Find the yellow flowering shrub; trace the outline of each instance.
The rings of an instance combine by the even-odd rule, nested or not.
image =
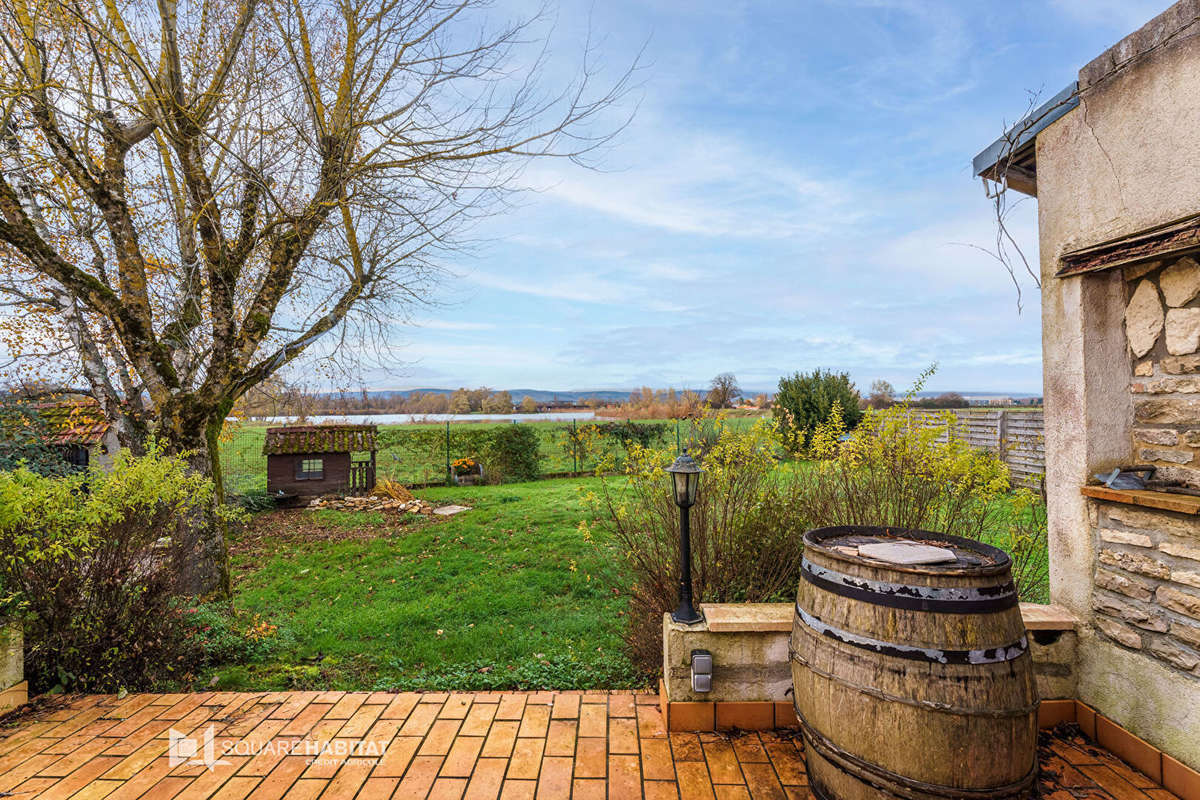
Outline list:
[[[956,429],[957,418],[949,411],[932,419],[913,415],[906,402],[884,410],[869,411],[857,428],[848,435],[836,412],[814,432],[808,453],[815,461],[796,496],[814,526],[847,525],[893,526],[942,532],[984,541],[1005,550],[1012,557],[1014,577],[1023,600],[1046,603],[1048,595],[1047,531],[1044,500],[1029,489],[1011,491],[1008,469],[997,454],[971,446]]]
[[[836,406],[829,419],[814,431],[808,454],[816,461],[806,476],[801,496],[809,517],[818,525],[882,525],[931,530],[980,539],[999,510],[997,502],[1010,488],[1007,468],[997,455],[971,446],[955,429],[953,414],[945,414],[931,422],[927,416],[917,420],[905,403],[887,409],[869,411],[853,432],[846,433]]]

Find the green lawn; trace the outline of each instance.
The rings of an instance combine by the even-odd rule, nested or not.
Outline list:
[[[299,510],[262,515],[235,542],[235,590],[238,608],[259,613],[280,628],[280,645],[267,661],[217,669],[217,685],[223,688],[459,689],[636,687],[645,683],[622,653],[620,633],[627,594],[620,573],[601,547],[584,539],[577,526],[586,513],[579,498],[581,488],[595,488],[597,478],[582,478],[493,486],[431,489],[418,495],[437,504],[451,502],[472,506],[472,510],[441,522],[383,514]]]
[[[473,508],[453,518],[433,520],[388,512],[286,511],[258,515],[234,541],[234,582],[237,608],[261,615],[280,629],[272,653],[252,663],[225,666],[200,676],[198,684],[230,689],[338,688],[361,689],[621,688],[646,686],[650,677],[638,674],[623,651],[621,635],[629,589],[618,560],[603,541],[588,541],[578,526],[592,517],[580,494],[600,489],[598,478],[584,477],[495,486],[435,488],[416,493],[435,504],[458,503]],[[998,535],[1010,522],[1002,515],[994,520]],[[1044,557],[1045,540],[1030,543]],[[1041,600],[1045,577],[1040,575],[1036,591]],[[788,464],[784,469],[804,469],[804,464]]]

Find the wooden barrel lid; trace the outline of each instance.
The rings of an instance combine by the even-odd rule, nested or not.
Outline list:
[[[876,565],[890,570],[925,574],[970,575],[986,576],[1007,573],[1011,567],[1011,559],[1003,550],[971,539],[923,530],[872,526],[836,526],[809,530],[804,537],[805,546],[833,559],[863,565]],[[927,560],[919,559],[918,547],[921,553],[930,553]],[[941,551],[945,557],[935,557],[933,550]],[[906,548],[914,558],[905,555]]]

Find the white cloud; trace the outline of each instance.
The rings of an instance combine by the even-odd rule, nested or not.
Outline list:
[[[649,277],[674,282],[690,282],[702,280],[709,277],[709,273],[705,270],[685,266],[673,263],[660,261],[655,261],[634,267],[634,271]]]
[[[1040,350],[1029,350],[1016,352],[998,353],[989,353],[970,356],[960,359],[958,363],[975,366],[1002,365],[1039,365],[1042,360],[1042,354]]]
[[[679,234],[773,240],[826,234],[855,220],[851,192],[838,181],[814,178],[794,163],[763,157],[732,137],[668,126],[642,125],[639,119],[639,141],[622,146],[622,155],[641,163],[623,172],[586,172],[543,165],[529,171],[526,178],[548,196],[631,223]]]
[[[533,275],[522,277],[507,277],[480,271],[467,276],[474,283],[483,287],[547,298],[592,303],[613,303],[628,298],[628,289],[624,286],[587,273],[565,272],[560,276],[545,281]]]
[[[639,310],[657,312],[678,312],[690,308],[687,304],[665,299],[655,282],[664,280],[695,281],[703,274],[699,271],[661,263],[648,265],[643,271],[636,263],[614,270],[622,274],[622,279],[617,280],[579,269],[563,270],[549,277],[531,274],[521,277],[510,277],[482,271],[469,274],[468,279],[478,286],[542,298],[602,305],[619,305],[628,310]]]
[[[496,328],[494,324],[488,323],[465,321],[443,320],[427,318],[425,319],[413,320],[410,324],[414,327],[436,330],[453,331],[469,331],[490,330]]]
[[[980,248],[991,250],[995,246],[996,226],[994,218],[987,214],[977,212],[951,217],[910,231],[883,243],[876,259],[881,265],[895,273],[935,281],[942,290],[954,287],[1001,291],[1012,284],[1002,264]],[[1008,228],[1021,247],[1033,270],[1039,269],[1038,244],[1034,206],[1030,204],[1028,209],[1009,219]],[[1022,274],[1023,283],[1032,293],[1037,292],[1027,275]],[[1024,270],[1018,262],[1017,269]]]

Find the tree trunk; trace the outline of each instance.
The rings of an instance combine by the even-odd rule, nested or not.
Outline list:
[[[201,474],[213,481],[215,490],[212,503],[205,507],[199,507],[190,512],[187,524],[182,526],[173,550],[179,575],[179,586],[184,593],[203,597],[215,595],[227,598],[231,595],[231,582],[228,560],[227,527],[217,512],[217,507],[224,501],[218,452],[218,440],[222,419],[203,426],[200,432],[164,441],[168,451],[183,454],[191,470]],[[164,433],[173,426],[163,426]]]

